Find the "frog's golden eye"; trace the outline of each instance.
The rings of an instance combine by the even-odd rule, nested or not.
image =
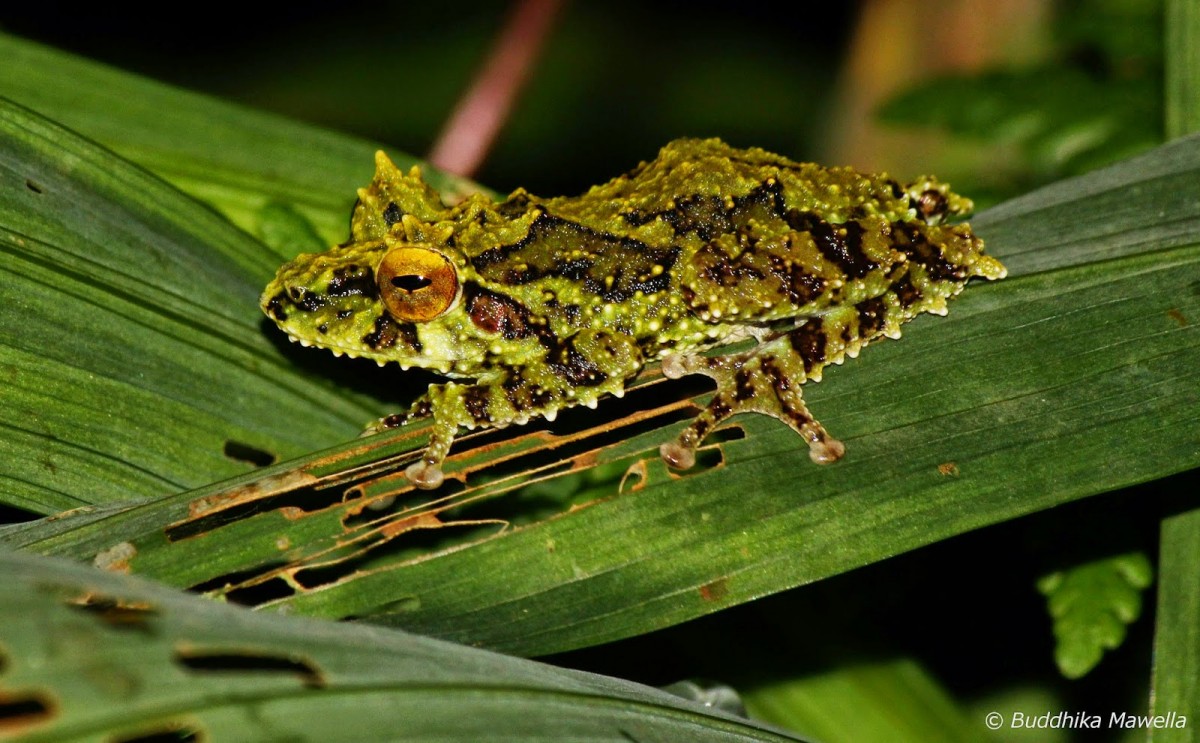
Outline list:
[[[440,252],[425,248],[406,246],[392,249],[385,254],[376,272],[376,282],[385,308],[396,319],[403,322],[425,322],[444,314],[456,303],[461,293],[456,270],[450,260]]]

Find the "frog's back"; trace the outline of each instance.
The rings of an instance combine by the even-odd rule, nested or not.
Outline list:
[[[659,351],[676,346],[716,345],[737,326],[767,324],[817,315],[837,306],[879,296],[896,286],[908,292],[916,279],[963,282],[971,275],[987,275],[972,265],[983,245],[967,228],[942,225],[944,218],[969,211],[971,203],[929,178],[905,186],[886,176],[797,162],[756,148],[741,150],[711,139],[674,141],[662,149],[657,158],[580,196],[541,199],[519,190],[478,222],[495,226],[491,239],[470,241],[491,246],[470,258],[482,279],[541,307],[555,324],[586,327],[601,323],[631,335]],[[922,265],[911,276],[906,263]]]

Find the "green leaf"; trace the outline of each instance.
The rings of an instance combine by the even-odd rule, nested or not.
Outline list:
[[[1110,168],[1014,200],[972,221],[1012,273],[1005,281],[969,287],[945,318],[925,317],[910,323],[901,342],[880,343],[805,391],[812,408],[848,447],[846,459],[830,467],[813,466],[792,431],[770,419],[747,415],[707,450],[709,467],[680,476],[668,472],[655,451],[690,414],[689,387],[656,380],[583,416],[561,415],[552,438],[539,426],[464,438],[448,462],[449,487],[433,494],[412,491],[399,473],[420,443],[421,427],[358,441],[233,481],[115,509],[103,509],[4,529],[0,539],[14,546],[117,566],[238,601],[305,614],[365,619],[522,654],[543,654],[633,636],[858,567],[965,531],[1200,465],[1194,437],[1200,364],[1200,138],[1189,137]],[[568,501],[518,490],[525,481],[569,476],[600,464],[627,472],[619,491]]]
[[[1200,130],[1200,5],[1190,0],[1167,0],[1164,25],[1166,34],[1166,129],[1169,137],[1185,135]]]
[[[1038,589],[1047,599],[1048,610],[1054,621],[1054,633],[1056,640],[1055,659],[1062,674],[1071,679],[1083,677],[1099,663],[1104,652],[1118,647],[1125,637],[1125,626],[1136,620],[1141,613],[1141,592],[1152,583],[1153,570],[1147,557],[1138,551],[1090,562],[1048,574],[1038,581]]]
[[[257,296],[278,265],[277,257],[208,208],[130,163],[19,106],[0,99],[0,367],[6,376],[0,396],[0,482],[6,503],[42,513],[181,490],[247,471],[249,463],[286,459],[352,436],[382,407],[297,367],[262,330]]]
[[[4,627],[0,658],[5,690],[0,699],[0,738],[19,734],[24,742],[147,739],[270,741],[287,740],[352,741],[370,740],[439,741],[519,740],[524,741],[795,741],[797,737],[632,683],[563,669],[384,629],[258,614],[173,592],[134,578],[103,573],[55,559],[0,553],[0,626]]]
[[[1163,141],[1162,5],[1160,0],[1095,0],[1091,2],[1056,3],[1046,9],[1053,15],[1052,31],[1037,62],[1014,66],[991,66],[978,71],[925,79],[884,103],[877,113],[883,122],[901,126],[935,127],[947,134],[946,161],[942,175],[961,187],[969,184],[977,203],[989,203],[1069,175],[1081,174],[1145,150]]]
[[[803,731],[819,740],[864,743],[978,743],[989,739],[981,720],[968,718],[958,704],[918,662],[904,658],[855,663],[834,667],[825,672],[802,678],[769,681],[745,691],[742,696],[752,716],[792,729]]]
[[[1154,654],[1152,706],[1151,715],[1187,715],[1189,724],[1193,723],[1196,711],[1200,709],[1200,563],[1196,560],[1200,552],[1200,508],[1166,518],[1162,524]],[[1173,729],[1151,730],[1151,740],[1157,743],[1195,741],[1195,730]]]
[[[1143,79],[1097,81],[1082,70],[1059,66],[1016,71],[998,71],[976,76],[937,79],[889,101],[878,113],[882,121],[892,124],[934,126],[976,141],[1016,146],[1026,161],[1020,165],[1041,183],[1050,177],[1079,173],[1148,148],[1160,141],[1159,116],[1161,97],[1158,90]],[[1007,169],[1016,169],[1009,154]]]
[[[368,183],[373,173],[373,154],[381,145],[171,87],[18,38],[0,34],[0,94],[91,138],[212,205],[249,233],[259,234],[261,209],[271,203],[288,205],[314,225],[327,246],[342,241],[347,236],[348,215],[358,188]],[[448,192],[479,189],[469,181],[425,168],[424,173],[434,186]],[[394,162],[406,168],[419,162],[413,157],[389,149]],[[298,250],[282,249],[276,259],[290,258]]]

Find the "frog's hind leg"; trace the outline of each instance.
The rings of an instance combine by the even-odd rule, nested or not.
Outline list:
[[[808,443],[811,460],[820,464],[835,462],[843,456],[846,447],[830,435],[812,415],[803,401],[801,387],[806,380],[820,380],[823,368],[830,363],[840,363],[847,355],[854,356],[871,337],[887,333],[881,325],[864,334],[855,307],[849,312],[834,312],[808,319],[801,325],[745,353],[714,357],[670,355],[663,360],[663,374],[671,379],[694,373],[704,374],[717,381],[717,389],[708,405],[675,440],[659,447],[662,457],[672,467],[685,470],[695,464],[695,450],[715,427],[728,418],[741,412],[753,412],[771,416],[785,422]]]
[[[808,443],[810,456],[816,463],[828,463],[838,460],[846,449],[841,442],[831,437],[810,412],[802,399],[800,384],[790,364],[795,359],[768,353],[754,352],[724,357],[668,357],[663,364],[664,374],[672,378],[690,373],[700,373],[717,380],[718,387],[709,404],[676,439],[660,446],[660,454],[670,466],[679,469],[688,469],[695,465],[695,450],[709,433],[723,421],[738,413],[753,412],[772,416],[785,422]]]

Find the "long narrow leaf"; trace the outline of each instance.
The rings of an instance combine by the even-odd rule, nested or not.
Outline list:
[[[252,235],[259,229],[261,208],[270,203],[287,204],[312,221],[328,245],[346,238],[349,213],[357,189],[370,181],[374,152],[381,145],[172,87],[11,36],[0,34],[0,94],[95,140],[211,204]],[[435,186],[450,192],[477,188],[468,181],[446,176],[427,168],[425,173]],[[405,167],[417,162],[402,153],[390,152],[397,163]]]
[[[303,372],[262,332],[257,293],[279,262],[269,251],[212,211],[143,170],[18,105],[0,99],[0,366],[5,372],[0,398],[0,477],[4,502],[44,513],[186,489],[251,469],[245,460],[286,459],[352,436],[379,410],[378,405]]]
[[[1186,715],[1188,727],[1193,723],[1196,711],[1200,709],[1200,574],[1196,559],[1200,551],[1200,508],[1166,518],[1162,525],[1155,643],[1152,706],[1151,714],[1164,717]],[[1151,730],[1150,740],[1159,743],[1194,741],[1196,737],[1194,729],[1171,726]]]
[[[240,481],[108,512],[99,512],[7,529],[2,538],[14,545],[129,569],[242,601],[324,616],[363,618],[523,654],[541,654],[635,635],[828,576],[982,526],[1200,464],[1195,423],[1200,407],[1200,138],[1189,138],[1081,179],[1072,179],[978,216],[974,224],[1013,274],[1001,283],[969,287],[946,318],[922,318],[906,328],[904,340],[878,344],[806,390],[812,408],[849,448],[845,460],[829,467],[812,466],[793,433],[773,421],[752,416],[734,422],[735,436],[710,448],[710,469],[679,476],[668,473],[654,451],[678,424],[669,386],[634,401],[648,412],[626,435],[609,436],[617,420],[574,438],[556,439],[535,428],[524,436],[464,442],[447,469],[462,484],[434,497],[410,491],[396,472],[416,442],[408,432],[356,443]],[[622,487],[570,503],[506,489],[504,467],[491,464],[508,457],[516,464],[540,462],[546,477],[564,476],[606,462],[629,470]],[[559,423],[562,435],[588,427],[579,421]]]
[[[0,624],[3,628],[0,650],[0,738],[20,735],[23,741],[145,740],[480,741],[783,741],[799,739],[636,684],[548,666],[388,630],[252,613],[177,593],[125,576],[110,575],[59,560],[0,553]]]

